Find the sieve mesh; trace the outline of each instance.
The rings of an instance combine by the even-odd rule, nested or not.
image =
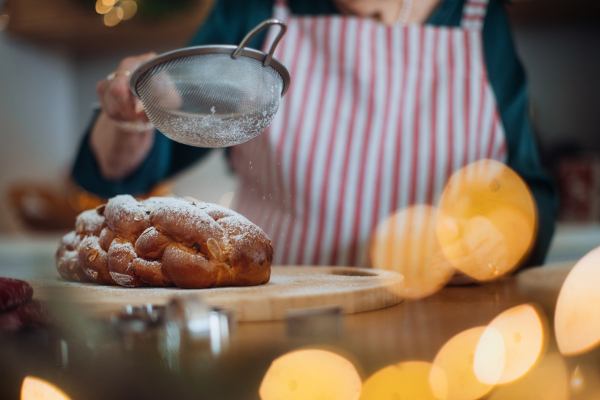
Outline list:
[[[271,66],[263,66],[261,61],[247,57],[232,59],[231,54],[202,54],[179,57],[160,63],[147,70],[135,83],[135,88],[150,120],[158,130],[173,140],[193,146],[210,147],[224,147],[242,143],[257,136],[268,127],[277,111],[284,85],[281,75]]]

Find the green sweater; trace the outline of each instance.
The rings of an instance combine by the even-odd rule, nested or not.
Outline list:
[[[539,265],[543,263],[554,231],[557,212],[556,192],[552,182],[542,168],[528,115],[528,93],[525,75],[515,50],[507,17],[500,0],[490,0],[483,30],[484,53],[489,79],[493,88],[506,135],[508,154],[507,164],[526,181],[537,202],[539,221],[537,242],[525,265]],[[133,174],[123,180],[112,181],[103,178],[87,141],[94,119],[84,137],[72,171],[75,181],[83,188],[104,197],[110,197],[123,193],[140,194],[148,192],[152,187],[197,162],[209,153],[211,149],[191,147],[172,141],[160,133],[155,133],[154,145],[147,158]],[[263,20],[271,17],[274,0],[217,0],[209,17],[190,41],[189,45],[216,44],[238,44],[247,32]],[[464,0],[443,0],[426,23],[437,26],[459,26]],[[293,14],[310,15],[338,14],[330,0],[288,0]],[[263,31],[250,42],[249,47],[260,48],[267,31]]]

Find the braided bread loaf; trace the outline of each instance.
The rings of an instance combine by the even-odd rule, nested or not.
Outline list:
[[[129,287],[152,286],[176,286],[184,288],[204,288],[222,286],[242,286],[263,284],[269,281],[273,250],[270,239],[261,229],[239,214],[218,205],[168,197],[154,197],[140,202],[127,194],[110,199],[107,204],[80,214],[77,218],[76,229],[63,237],[56,254],[57,269],[64,279],[78,281],[91,281],[101,284],[117,284]]]

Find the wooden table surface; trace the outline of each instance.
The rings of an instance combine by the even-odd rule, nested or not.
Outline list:
[[[236,354],[252,360],[273,359],[300,348],[319,348],[330,349],[344,356],[355,365],[363,381],[385,367],[407,361],[421,361],[432,362],[441,348],[454,336],[471,328],[487,325],[502,312],[516,306],[529,303],[540,305],[536,309],[548,323],[547,346],[536,366],[536,374],[537,384],[547,388],[544,396],[538,398],[572,399],[600,399],[600,349],[594,349],[587,353],[576,357],[560,357],[552,329],[555,302],[562,282],[566,276],[566,264],[557,268],[537,269],[525,279],[520,275],[504,278],[496,282],[463,286],[450,286],[427,298],[419,300],[407,300],[395,306],[380,310],[344,316],[342,331],[338,338],[322,339],[315,337],[296,337],[291,335],[285,322],[253,323],[240,324],[236,343],[234,347]],[[546,354],[552,360],[563,359],[567,375],[557,376],[548,375],[548,367],[544,360]],[[516,397],[506,391],[507,387],[496,388],[490,395],[491,399],[529,399],[527,394]],[[260,363],[253,378],[257,388],[268,366]],[[516,383],[524,385],[531,391],[532,377]],[[579,382],[586,382],[575,388],[572,383],[579,372]],[[529,278],[544,276],[534,285]],[[554,389],[560,387],[564,390],[553,394]],[[554,397],[545,397],[552,392]],[[540,373],[546,375],[539,380]]]
[[[446,287],[435,295],[419,300],[406,300],[398,305],[379,310],[343,316],[342,331],[340,337],[320,341],[318,337],[304,338],[290,337],[285,322],[249,323],[240,323],[237,338],[237,349],[245,353],[262,354],[268,353],[273,354],[281,353],[303,346],[317,345],[321,342],[348,353],[366,374],[370,374],[385,366],[403,361],[421,360],[431,362],[443,344],[456,334],[473,327],[486,325],[501,312],[515,306],[529,302],[529,298],[520,293],[517,287],[516,278],[512,277],[498,282],[479,285],[459,286]]]
[[[455,335],[470,328],[486,325],[502,312],[512,307],[535,301],[538,294],[524,290],[517,277],[508,277],[492,283],[447,287],[436,294],[421,300],[406,300],[397,305],[375,311],[325,318],[323,326],[336,329],[325,330],[325,335],[316,334],[310,323],[297,333],[287,321],[240,323],[228,349],[216,357],[209,355],[206,349],[187,349],[178,355],[179,368],[165,367],[164,360],[145,351],[130,354],[121,346],[106,346],[99,350],[67,338],[70,359],[68,369],[56,372],[56,349],[27,342],[12,344],[0,343],[0,373],[16,381],[36,370],[37,375],[46,378],[65,390],[74,399],[132,398],[161,399],[167,398],[190,399],[258,399],[258,388],[272,361],[289,352],[306,347],[329,349],[343,355],[355,365],[363,381],[384,367],[406,361],[432,361],[445,343]],[[595,351],[582,357],[565,359],[570,375],[578,366],[586,370],[586,387],[593,391],[594,396],[600,393],[600,355]],[[557,352],[554,340],[550,333],[548,351]],[[16,395],[19,385],[8,386],[8,390]],[[546,307],[546,316],[552,321],[552,307]],[[570,398],[579,399],[596,398],[578,395]]]

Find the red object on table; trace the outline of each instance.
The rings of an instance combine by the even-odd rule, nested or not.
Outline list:
[[[563,159],[558,163],[557,172],[557,178],[560,196],[560,220],[567,222],[594,222],[600,220],[600,157],[596,156],[588,156],[576,159]]]
[[[9,278],[0,278],[0,312],[2,312],[17,307],[26,303],[33,297],[33,289],[26,281]]]

